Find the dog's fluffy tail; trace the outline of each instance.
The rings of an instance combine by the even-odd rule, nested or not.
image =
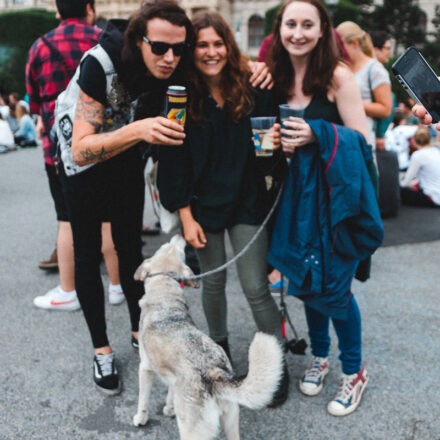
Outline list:
[[[215,394],[224,399],[239,403],[239,404],[252,409],[257,409],[265,406],[270,403],[280,381],[283,369],[283,354],[281,346],[275,337],[261,332],[257,332],[249,348],[249,370],[247,376],[240,378],[234,376],[222,374],[217,371],[213,378],[215,385]]]

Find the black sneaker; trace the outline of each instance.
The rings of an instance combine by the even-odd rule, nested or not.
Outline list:
[[[105,395],[112,396],[119,394],[121,392],[121,388],[118,374],[115,363],[115,356],[114,352],[109,354],[97,354],[94,358],[94,379],[97,389]]]
[[[275,408],[283,404],[287,399],[290,380],[288,371],[284,360],[284,367],[280,382],[277,389],[274,394],[272,401],[268,406],[270,408]]]
[[[138,339],[136,339],[132,334],[131,340],[131,344],[132,346],[135,350],[139,350],[139,343]]]

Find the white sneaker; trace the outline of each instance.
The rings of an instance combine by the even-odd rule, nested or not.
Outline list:
[[[121,286],[119,285],[115,285],[109,284],[108,295],[110,304],[115,305],[121,304],[125,299],[125,295],[124,294]]]
[[[57,310],[70,311],[78,310],[80,308],[80,304],[78,300],[77,295],[75,290],[67,293],[61,290],[61,286],[58,286],[48,291],[45,295],[34,297],[33,304],[37,307],[45,309]]]
[[[311,396],[315,396],[322,390],[325,376],[329,373],[329,364],[328,357],[325,358],[321,357],[316,357],[314,356],[308,366],[303,376],[300,380],[299,385],[300,390],[303,394]]]
[[[344,416],[353,412],[359,404],[363,393],[369,380],[369,378],[366,369],[362,366],[360,372],[355,374],[349,375],[342,374],[339,390],[335,398],[328,405],[327,409],[330,414],[336,416]]]

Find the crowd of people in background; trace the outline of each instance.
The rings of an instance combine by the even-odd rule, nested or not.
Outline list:
[[[251,139],[251,117],[275,115],[283,102],[303,111],[303,119],[273,125],[274,156],[285,164],[269,177],[289,184],[300,179],[303,188],[316,190],[316,201],[291,187],[282,194],[278,216],[267,235],[261,235],[250,252],[238,264],[239,278],[257,327],[281,340],[281,317],[268,288],[279,287],[283,273],[289,280],[288,293],[303,299],[313,356],[298,386],[305,395],[314,396],[321,391],[329,368],[330,320],[336,329],[342,366],[340,390],[328,406],[328,412],[339,417],[356,410],[369,379],[362,356],[361,314],[350,283],[383,235],[371,172],[384,151],[395,153],[401,177],[401,195],[403,204],[428,207],[440,207],[440,141],[410,112],[414,104],[409,98],[397,104],[386,65],[391,55],[391,37],[384,32],[368,32],[349,20],[333,28],[326,8],[320,0],[287,0],[279,12],[272,34],[264,40],[258,59],[269,65],[249,62],[240,52],[229,26],[218,13],[198,12],[191,21],[173,0],[161,0],[143,6],[129,21],[110,21],[104,33],[95,27],[96,15],[94,0],[56,0],[62,23],[32,45],[26,71],[28,96],[11,93],[0,97],[0,153],[42,145],[46,170],[58,220],[57,251],[39,267],[58,266],[61,284],[33,301],[38,308],[68,310],[83,309],[94,349],[94,380],[99,390],[110,396],[121,392],[114,354],[106,333],[104,290],[99,267],[103,253],[110,277],[109,302],[115,305],[127,300],[131,325],[131,345],[138,347],[139,300],[143,294],[143,285],[133,280],[133,273],[142,260],[141,240],[144,187],[145,150],[155,144],[153,157],[159,160],[159,183],[163,206],[180,214],[185,239],[196,249],[202,272],[225,263],[224,234],[228,232],[235,254],[251,240],[275,198],[268,196],[265,185],[269,172],[255,159]],[[325,170],[316,165],[314,153],[326,161],[329,147],[326,143],[336,131],[338,141],[356,145],[356,171],[351,177],[368,189],[363,200],[377,243],[367,243],[361,236],[352,250],[341,246],[341,258],[334,251],[327,211],[339,194],[326,197],[323,181],[340,176],[335,169],[344,165],[344,158],[335,153]],[[115,66],[120,86],[110,98],[102,65],[93,54],[82,62],[78,83],[80,89],[73,127],[72,151],[61,161],[49,132],[54,121],[54,100],[67,86],[84,53],[99,43]],[[226,271],[203,280],[202,301],[210,335],[230,357],[226,310]],[[181,126],[160,116],[165,91],[172,82],[189,88],[188,121],[184,131]],[[272,407],[287,400],[289,377],[286,365]],[[288,170],[286,157],[301,164]],[[307,244],[292,239],[292,235],[307,236]],[[311,153],[310,144],[319,142],[319,152]],[[40,71],[43,63],[51,64],[50,73]],[[274,266],[268,278],[266,259]],[[287,223],[295,225],[287,232]]]
[[[5,153],[16,150],[19,147],[36,147],[39,142],[37,135],[36,126],[37,115],[30,115],[28,96],[22,97],[17,92],[10,92],[12,93],[0,95],[0,124],[0,153]]]

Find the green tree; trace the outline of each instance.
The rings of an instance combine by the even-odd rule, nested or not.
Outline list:
[[[425,44],[423,48],[423,54],[427,60],[438,74],[440,73],[440,5],[435,6],[435,13],[434,17],[432,21],[434,27],[434,31],[430,33],[431,38]]]
[[[264,21],[264,35],[266,36],[272,33],[274,23],[279,10],[280,10],[282,6],[282,2],[276,6],[271,8],[266,11]]]
[[[27,10],[7,12],[0,14],[0,52],[1,56],[0,73],[0,82],[3,88],[9,87],[7,91],[16,91],[22,94],[25,94],[25,67],[28,55],[29,48],[36,39],[51,29],[57,26],[58,22],[55,18],[55,13],[40,9]]]
[[[397,44],[406,47],[413,45],[424,44],[426,35],[425,27],[426,15],[419,6],[418,0],[384,0],[382,5],[378,5],[370,15],[368,19],[368,30],[386,30],[395,40]]]

